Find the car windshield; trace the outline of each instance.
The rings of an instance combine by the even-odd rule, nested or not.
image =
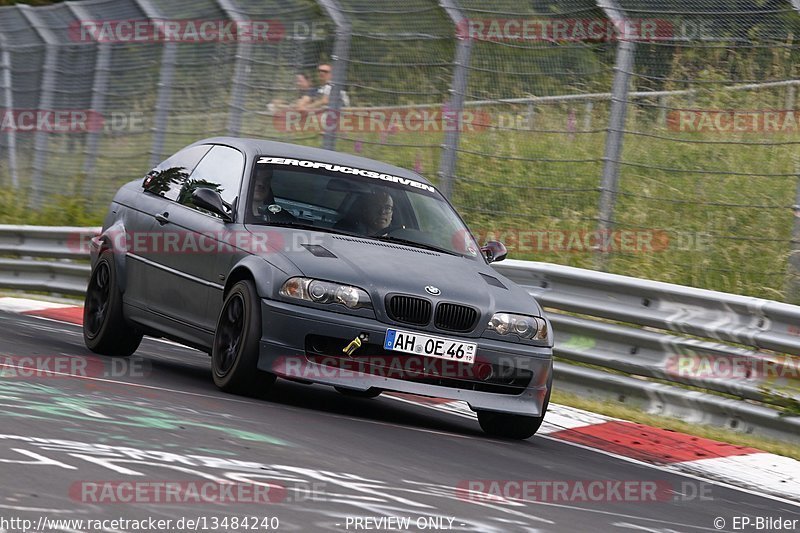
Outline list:
[[[395,242],[470,257],[478,256],[478,246],[458,215],[433,187],[423,182],[364,169],[311,161],[271,157],[260,157],[255,164],[249,194],[248,222],[257,224],[291,226]]]

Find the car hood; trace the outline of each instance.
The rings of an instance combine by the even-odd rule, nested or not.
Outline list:
[[[279,241],[279,253],[300,271],[297,275],[358,286],[369,292],[373,302],[382,301],[387,294],[398,293],[422,296],[435,302],[442,301],[466,304],[476,307],[483,313],[501,311],[541,316],[541,308],[531,295],[497,272],[482,261],[389,242],[318,232],[302,232],[273,227],[269,230],[279,231],[282,238],[272,239]],[[441,293],[437,295],[426,291],[426,287],[435,287]]]

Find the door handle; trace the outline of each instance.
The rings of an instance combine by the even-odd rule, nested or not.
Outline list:
[[[154,215],[154,217],[158,223],[162,226],[168,223],[169,221],[169,215],[168,211],[163,213]]]

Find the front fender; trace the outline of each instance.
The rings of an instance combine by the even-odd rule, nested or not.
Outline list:
[[[256,287],[257,294],[262,298],[274,299],[276,292],[289,275],[274,265],[265,260],[264,258],[252,255],[249,255],[244,257],[235,264],[227,278],[224,289],[225,296],[232,286],[239,281],[243,279],[249,278],[253,279]]]

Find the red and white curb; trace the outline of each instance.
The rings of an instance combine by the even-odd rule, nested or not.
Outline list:
[[[657,466],[663,469],[715,480],[730,485],[800,502],[800,461],[752,448],[733,445],[677,432],[634,423],[562,405],[550,404],[546,418],[536,435],[600,451],[612,455]],[[0,310],[81,325],[83,312],[81,306],[10,297],[0,297]],[[475,419],[476,415],[465,402],[436,399],[396,393],[385,395],[395,400],[429,408],[452,415]]]
[[[83,307],[68,304],[56,303],[24,298],[6,297],[0,297],[0,311],[36,316],[81,325],[83,314]]]
[[[616,456],[657,466],[662,469],[700,477],[794,501],[800,502],[800,461],[748,447],[743,447],[614,418],[571,407],[551,403],[544,421],[537,435],[597,450]],[[440,400],[392,393],[392,397],[398,400],[423,406],[442,412],[473,419],[478,418],[465,402]]]

